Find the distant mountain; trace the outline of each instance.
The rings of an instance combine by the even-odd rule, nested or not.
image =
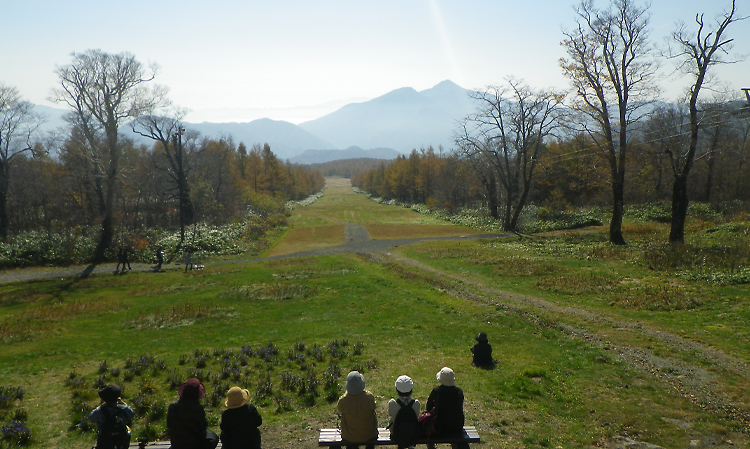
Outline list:
[[[336,147],[327,142],[289,122],[273,120],[266,118],[246,123],[185,123],[187,127],[198,131],[204,136],[212,138],[218,138],[231,135],[235,143],[243,142],[248,148],[255,144],[269,143],[272,152],[282,159],[287,159],[299,154],[308,149],[327,149]]]
[[[291,162],[301,164],[317,164],[340,160],[365,158],[372,159],[377,159],[392,160],[399,156],[401,153],[395,150],[388,148],[378,148],[366,150],[356,146],[352,146],[344,150],[307,150],[301,154],[293,157],[288,160]]]
[[[315,163],[340,159],[363,158],[393,159],[400,153],[408,153],[413,149],[442,146],[450,149],[453,145],[452,138],[457,122],[475,110],[474,100],[469,97],[470,91],[461,87],[450,81],[444,81],[431,88],[419,92],[409,87],[397,89],[377,98],[359,103],[350,103],[325,116],[297,125],[284,121],[265,118],[243,123],[190,123],[186,122],[185,126],[200,132],[203,136],[216,139],[231,135],[235,143],[243,142],[247,146],[268,143],[275,154],[282,159],[293,159],[301,163]],[[36,105],[37,110],[50,118],[44,129],[51,130],[60,126],[68,127],[61,117],[68,111]],[[151,141],[133,134],[126,125],[120,129],[123,135],[150,146]],[[319,150],[315,152],[302,155],[306,150]],[[338,150],[341,152],[327,152],[322,150]],[[368,147],[374,150],[361,150]]]
[[[42,126],[42,131],[52,131],[61,128],[67,129],[69,126],[67,122],[62,118],[70,111],[63,109],[59,109],[41,105],[34,105],[33,111],[44,116],[45,117],[45,121]]]
[[[349,104],[335,112],[314,120],[298,125],[303,129],[333,144],[336,149],[355,145],[365,148],[387,147],[405,153],[416,149],[442,145],[447,148],[452,146],[452,136],[458,121],[473,111],[475,107],[473,100],[469,96],[469,90],[463,88],[450,81],[443,81],[434,87],[420,92],[410,87],[397,89],[382,96],[366,102]]]

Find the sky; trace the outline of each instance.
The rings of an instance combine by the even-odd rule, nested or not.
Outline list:
[[[247,121],[265,117],[298,123],[324,115],[347,103],[365,101],[405,86],[424,91],[446,79],[470,90],[500,84],[510,75],[538,88],[568,88],[569,82],[562,76],[558,61],[564,55],[562,30],[575,27],[574,0],[276,0],[179,0],[65,0],[0,0],[0,17],[4,18],[0,33],[0,83],[16,87],[24,99],[40,105],[64,108],[48,101],[52,89],[60,85],[54,69],[72,62],[72,53],[96,48],[110,53],[131,52],[143,64],[157,63],[160,67],[154,82],[169,87],[172,102],[191,111],[186,121]],[[730,0],[653,0],[651,11],[651,41],[662,46],[679,21],[693,27],[696,12],[711,20],[730,5]],[[718,78],[733,92],[750,85],[750,60],[717,67]],[[690,80],[675,76],[670,62],[665,62],[665,78],[660,81],[666,101],[677,100]],[[735,39],[735,53],[750,54],[750,19],[730,27],[729,36]],[[750,1],[738,0],[739,13],[750,16]]]

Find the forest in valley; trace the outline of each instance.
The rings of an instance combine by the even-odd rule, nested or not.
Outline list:
[[[144,65],[129,53],[110,54],[97,49],[73,54],[71,62],[55,69],[59,84],[50,98],[68,109],[66,128],[44,135],[38,132],[43,119],[12,85],[0,87],[0,267],[111,261],[120,248],[126,248],[135,259],[150,263],[157,248],[166,247],[176,256],[187,251],[215,255],[262,252],[266,233],[285,223],[285,204],[318,193],[324,186],[324,176],[350,176],[353,185],[378,198],[418,203],[450,212],[463,208],[481,209],[506,231],[520,231],[524,210],[533,203],[545,216],[591,206],[608,208],[609,243],[625,245],[622,227],[626,204],[659,203],[670,226],[669,243],[685,243],[685,222],[692,200],[714,205],[720,211],[742,212],[750,191],[747,160],[750,149],[750,93],[746,99],[712,85],[713,66],[738,60],[727,31],[744,18],[737,14],[735,3],[712,21],[699,14],[691,28],[682,24],[672,35],[669,58],[690,82],[686,97],[670,104],[662,101],[657,83],[663,58],[648,37],[648,6],[618,0],[604,9],[583,1],[577,9],[576,26],[565,32],[562,43],[567,55],[559,64],[571,87],[568,91],[538,88],[510,75],[500,84],[470,92],[477,110],[456,124],[453,149],[416,149],[392,162],[363,160],[301,166],[279,160],[268,145],[236,143],[230,136],[212,140],[182,126],[186,111],[170,102],[167,88],[153,83],[158,67]],[[230,236],[209,240],[210,228],[234,226]],[[253,248],[240,248],[230,242],[238,239]]]

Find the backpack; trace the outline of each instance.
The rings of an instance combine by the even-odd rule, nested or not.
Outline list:
[[[115,407],[103,406],[102,409],[105,419],[99,430],[96,449],[103,449],[126,448],[130,445],[131,434],[125,418],[122,415],[119,408]]]
[[[391,441],[401,447],[410,447],[416,445],[420,436],[420,432],[418,418],[412,407],[414,403],[414,399],[408,399],[406,403],[402,402],[401,399],[397,399],[397,403],[401,406],[391,426]]]
[[[420,414],[418,421],[422,436],[428,439],[436,434],[437,406],[436,406],[431,409]]]

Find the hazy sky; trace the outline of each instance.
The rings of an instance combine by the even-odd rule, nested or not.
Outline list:
[[[53,107],[46,99],[58,83],[54,67],[71,63],[71,53],[97,48],[111,53],[132,52],[141,63],[157,62],[161,67],[155,82],[168,86],[174,103],[195,111],[218,108],[260,108],[269,118],[302,121],[283,109],[373,98],[403,86],[424,90],[448,78],[466,89],[501,83],[510,74],[538,87],[568,87],[557,62],[564,53],[559,44],[562,39],[561,29],[574,27],[573,0],[368,0],[290,0],[268,1],[244,0],[120,0],[0,0],[0,43],[0,82],[17,87],[26,100]],[[730,5],[730,0],[654,0],[652,7],[652,39],[660,44],[680,20],[691,26],[696,13],[705,12],[710,19]],[[734,89],[750,86],[750,62],[746,61],[716,71]],[[750,19],[730,28],[737,52],[750,54]],[[664,80],[667,99],[675,99],[685,81]],[[750,1],[739,0],[740,13],[750,15]],[[315,115],[326,108],[313,109],[307,113]]]

